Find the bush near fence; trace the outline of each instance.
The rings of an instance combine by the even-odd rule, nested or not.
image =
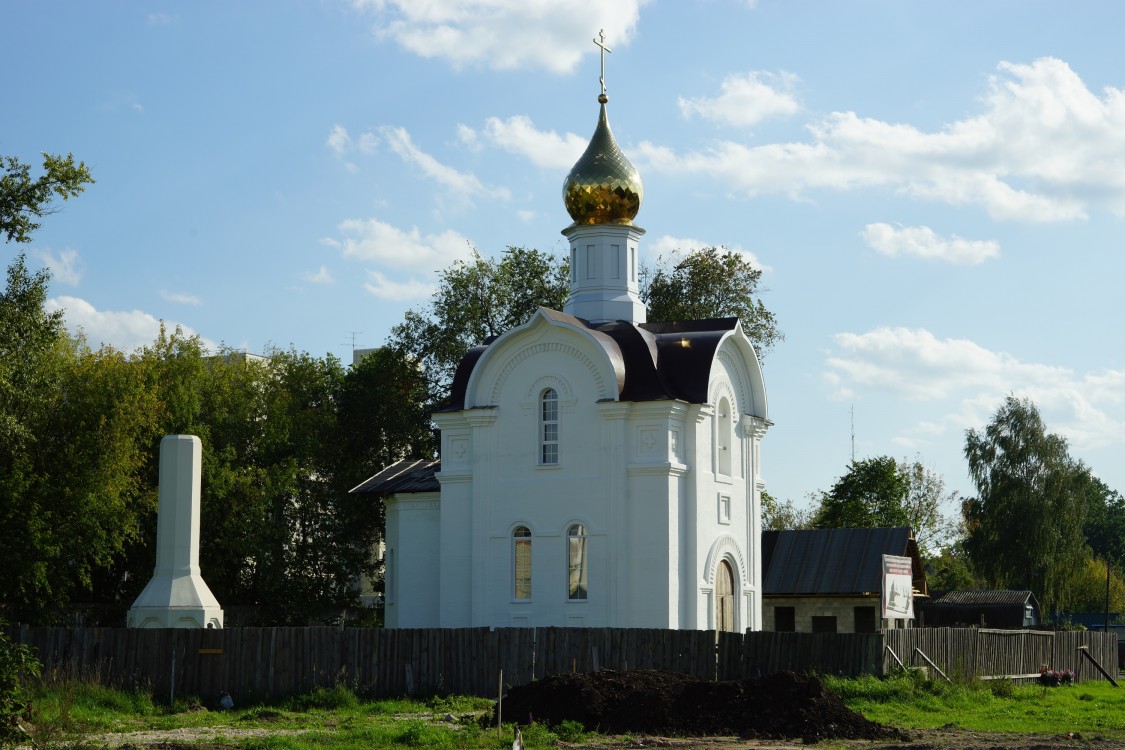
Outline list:
[[[225,690],[245,700],[277,698],[341,684],[373,696],[386,697],[434,692],[495,697],[500,685],[520,685],[555,673],[607,669],[662,669],[709,679],[740,679],[783,671],[849,676],[886,674],[895,665],[891,650],[908,666],[923,665],[916,648],[951,677],[986,677],[1037,674],[1042,667],[1073,670],[1079,681],[1102,678],[1077,650],[1082,646],[1115,675],[1117,639],[1115,633],[1008,631],[945,628],[893,630],[875,634],[731,633],[646,629],[551,628],[467,629],[284,628],[231,628],[216,630],[93,628],[32,628],[10,626],[11,637],[34,648],[48,677],[85,679],[116,687],[152,689],[158,696],[193,695],[210,704]]]

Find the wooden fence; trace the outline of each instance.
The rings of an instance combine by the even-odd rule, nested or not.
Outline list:
[[[217,630],[90,628],[33,628],[13,626],[10,635],[35,649],[48,677],[74,677],[122,687],[151,689],[158,695],[193,695],[210,704],[225,689],[242,700],[274,698],[342,684],[379,697],[435,692],[495,697],[501,670],[505,685],[518,685],[556,673],[607,669],[663,669],[710,679],[742,679],[785,670],[838,675],[885,674],[894,662],[887,647],[908,665],[922,665],[917,648],[949,676],[981,677],[1038,673],[1041,666],[1073,670],[1081,681],[1101,677],[1077,650],[1084,645],[1099,662],[1116,675],[1116,635],[1112,633],[1046,633],[957,629],[894,630],[879,634],[729,633],[643,629],[499,629],[233,628]]]
[[[1025,678],[1038,675],[1044,667],[1058,671],[1071,669],[1079,681],[1103,678],[1094,665],[1079,652],[1084,646],[1093,658],[1112,675],[1117,675],[1118,654],[1116,633],[1068,631],[999,630],[968,628],[917,628],[886,631],[881,670],[885,674],[895,663],[891,651],[908,666],[927,666],[921,652],[949,677],[985,678],[1004,677]]]

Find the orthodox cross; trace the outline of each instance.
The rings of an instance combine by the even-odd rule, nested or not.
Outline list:
[[[601,74],[599,78],[602,96],[605,96],[607,90],[606,87],[604,78],[605,58],[605,53],[613,51],[604,45],[604,38],[605,40],[604,29],[599,31],[599,37],[592,40],[601,50],[600,56],[601,58]]]

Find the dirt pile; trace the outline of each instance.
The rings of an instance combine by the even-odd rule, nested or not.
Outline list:
[[[901,739],[901,733],[868,720],[848,708],[816,678],[786,672],[743,681],[711,682],[676,673],[647,670],[619,671],[605,670],[596,673],[555,675],[511,690],[503,702],[503,720],[526,724],[533,720],[555,726],[565,720],[580,721],[587,730],[611,734],[631,733],[693,735],[737,735],[748,738],[778,739],[799,738],[809,743],[822,739]]]

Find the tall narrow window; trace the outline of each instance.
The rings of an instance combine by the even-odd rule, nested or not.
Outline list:
[[[554,389],[548,388],[541,394],[540,444],[541,442],[540,459],[541,464],[549,465],[558,464],[558,394]]]
[[[718,454],[717,459],[717,467],[718,473],[727,476],[731,476],[731,448],[732,422],[730,405],[728,399],[724,398],[719,401],[717,420],[717,435],[716,446]]]
[[[531,599],[532,585],[531,571],[532,559],[531,553],[532,535],[530,530],[524,526],[519,526],[513,532],[513,598],[519,600],[526,600]]]
[[[588,592],[587,585],[587,557],[588,551],[586,530],[582,524],[573,524],[568,531],[568,600],[586,600]]]

